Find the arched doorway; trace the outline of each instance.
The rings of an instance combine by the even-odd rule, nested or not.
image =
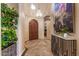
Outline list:
[[[38,22],[34,19],[32,19],[29,23],[29,40],[33,40],[38,39]]]

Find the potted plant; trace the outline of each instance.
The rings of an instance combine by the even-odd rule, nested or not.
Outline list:
[[[15,25],[17,25],[18,14],[17,11],[13,8],[9,8],[8,5],[3,3],[1,4],[1,47],[2,47],[2,55],[5,55],[6,56],[6,55],[13,55],[14,53],[12,54],[12,52],[14,52],[14,50],[17,50],[14,48],[13,44],[15,45],[17,41],[16,30],[18,28]],[[13,50],[11,50],[13,48]],[[5,52],[6,50],[7,52]],[[11,50],[11,51],[10,50]]]
[[[63,25],[61,29],[60,28],[60,32],[64,35],[62,36],[67,37],[68,33],[68,29],[67,26]]]

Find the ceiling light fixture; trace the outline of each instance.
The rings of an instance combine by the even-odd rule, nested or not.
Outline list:
[[[37,9],[36,8],[34,4],[31,4],[31,9],[33,10]]]
[[[37,10],[36,16],[38,17],[42,17],[42,14],[40,10]]]

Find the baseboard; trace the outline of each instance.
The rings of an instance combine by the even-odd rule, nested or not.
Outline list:
[[[27,50],[27,48],[25,48],[21,55],[22,56],[24,56]]]

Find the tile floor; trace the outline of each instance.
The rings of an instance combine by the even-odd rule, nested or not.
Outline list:
[[[51,51],[51,40],[45,39],[36,39],[38,40],[33,40],[25,42],[25,47],[28,47],[28,49],[25,54],[25,56],[52,56],[53,55]]]

